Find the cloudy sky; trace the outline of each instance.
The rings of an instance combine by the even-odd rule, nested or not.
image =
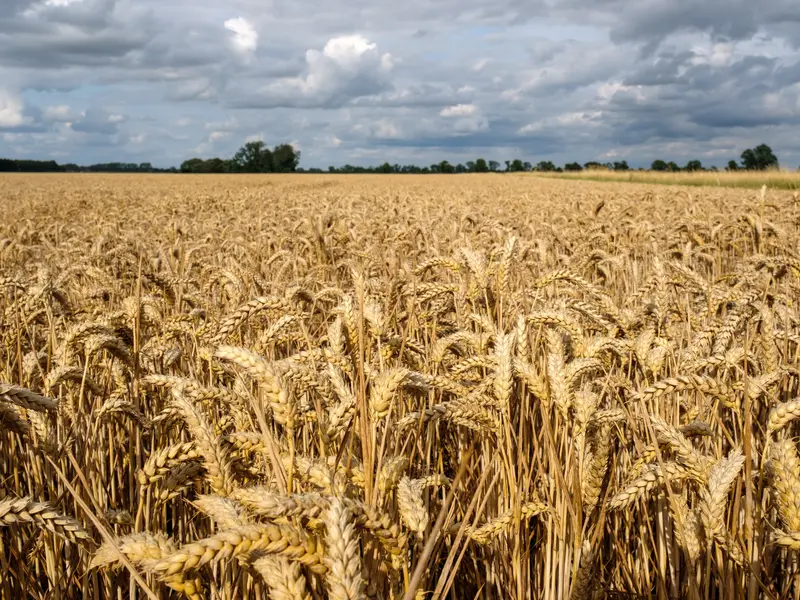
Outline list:
[[[786,167],[800,167],[800,15],[796,0],[702,0],[426,0],[226,0],[0,0],[0,155],[84,163],[120,161],[172,166],[192,157],[231,156],[248,138],[300,146],[303,167],[351,164],[458,162],[481,156],[500,161],[517,157],[534,163],[548,158],[554,162],[627,159],[632,166],[645,166],[656,158],[724,165],[746,148],[766,141]]]

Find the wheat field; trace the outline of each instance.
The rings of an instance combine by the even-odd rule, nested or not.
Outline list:
[[[649,170],[616,171],[604,169],[589,169],[578,172],[547,173],[549,172],[536,173],[537,177],[546,177],[603,182],[607,181],[630,182],[645,184],[688,186],[746,188],[760,189],[764,184],[770,188],[796,191],[800,189],[800,170],[780,169],[771,169],[763,171],[749,171],[745,170],[731,171],[697,171],[661,172]]]
[[[797,311],[800,207],[792,191],[647,186],[511,176],[8,176],[0,177],[0,316],[0,597],[9,599],[200,598],[218,599],[498,598],[797,598],[800,593],[800,460],[798,453],[800,315]]]

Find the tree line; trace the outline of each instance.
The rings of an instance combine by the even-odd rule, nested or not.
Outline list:
[[[271,149],[262,141],[251,141],[242,146],[231,159],[212,158],[208,159],[194,158],[184,161],[179,169],[174,167],[163,169],[156,168],[150,163],[127,163],[115,162],[82,166],[72,163],[60,165],[55,161],[0,159],[0,172],[90,172],[135,173],[285,173],[293,172],[318,173],[325,172],[318,168],[303,169],[299,167],[301,152],[289,144],[280,144]],[[377,166],[358,166],[347,164],[340,167],[328,166],[327,173],[393,173],[397,174],[523,172],[574,172],[586,170],[602,170],[627,171],[631,170],[626,160],[601,163],[594,160],[583,164],[576,162],[566,163],[563,167],[557,166],[551,161],[541,161],[535,164],[520,159],[506,160],[502,164],[495,160],[478,159],[452,165],[447,159],[427,166],[391,164],[387,162]],[[780,166],[777,157],[768,145],[762,144],[741,152],[740,163],[730,159],[725,170],[729,171],[746,170],[764,170]],[[718,171],[714,165],[706,169],[699,160],[690,160],[682,167],[673,161],[658,159],[650,164],[650,171],[673,172]]]
[[[156,168],[150,163],[125,163],[117,162],[94,164],[86,166],[81,166],[73,163],[59,164],[55,161],[7,159],[0,158],[0,172],[39,172],[43,173],[50,172],[58,173],[69,172],[125,173],[178,173],[176,168],[162,169]]]
[[[477,173],[502,172],[574,172],[589,170],[632,171],[626,160],[601,163],[596,161],[590,161],[583,164],[576,162],[567,163],[562,167],[557,166],[551,161],[541,161],[535,164],[517,159],[504,161],[505,169],[498,161],[479,158],[474,161],[469,161],[453,165],[446,160],[426,166],[391,164],[386,162],[381,165],[371,167],[355,166],[348,164],[341,167],[330,166],[327,172],[334,173]],[[779,167],[777,158],[770,147],[764,143],[754,148],[745,150],[741,155],[741,165],[733,160],[729,161],[726,170],[730,171],[743,170],[763,170]],[[719,170],[715,165],[705,169],[700,160],[690,160],[683,168],[674,162],[659,159],[652,162],[650,170],[654,171],[689,172],[708,170],[713,171]],[[323,172],[319,169],[312,169],[313,172]]]
[[[280,144],[271,149],[262,141],[251,141],[242,146],[231,159],[214,158],[208,159],[193,158],[183,162],[180,167],[181,173],[282,173],[297,172],[301,153],[290,144]]]
[[[766,170],[772,168],[779,168],[779,163],[777,157],[769,146],[764,143],[754,148],[744,150],[741,155],[741,163],[738,163],[734,160],[730,160],[726,167],[726,171],[749,170]],[[651,165],[650,169],[653,171],[669,171],[673,172],[682,171],[700,171],[705,170],[700,160],[691,160],[682,168],[672,161],[656,160]],[[709,170],[716,170],[715,166]]]
[[[483,173],[506,172],[550,172],[581,171],[585,169],[604,169],[622,171],[630,170],[627,161],[622,161],[610,163],[588,162],[583,165],[579,163],[567,163],[563,168],[555,165],[552,161],[541,161],[535,164],[517,159],[504,161],[505,169],[498,161],[479,158],[474,161],[468,161],[454,165],[446,160],[426,166],[391,164],[387,162],[377,166],[356,166],[348,164],[340,167],[328,166],[328,173],[412,173],[417,174],[440,173]],[[308,172],[324,172],[320,169],[309,169]]]

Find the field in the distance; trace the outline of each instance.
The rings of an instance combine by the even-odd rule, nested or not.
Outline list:
[[[538,176],[590,181],[611,181],[684,186],[707,186],[760,189],[765,184],[768,188],[800,191],[800,171],[783,170],[749,171],[716,171],[705,170],[688,172],[684,171],[673,172],[645,171],[620,171],[591,169],[578,172],[548,173],[537,173]]]
[[[798,432],[798,256],[800,208],[791,191],[684,187],[548,179],[526,176],[0,176],[0,336],[0,598],[315,598],[772,598],[797,596],[800,540],[800,459],[794,437]]]

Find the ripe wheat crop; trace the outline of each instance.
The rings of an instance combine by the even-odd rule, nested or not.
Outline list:
[[[0,597],[9,599],[148,598],[234,599],[497,598],[796,598],[800,593],[800,457],[795,439],[800,429],[799,205],[791,191],[661,187],[506,176],[259,177],[79,176],[0,177],[0,512]]]

